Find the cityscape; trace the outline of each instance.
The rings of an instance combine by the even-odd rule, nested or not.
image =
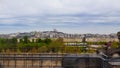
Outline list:
[[[120,38],[120,32],[119,32],[112,34],[72,34],[60,32],[55,29],[51,30],[53,31],[45,31],[39,32],[35,31],[31,32],[27,32],[4,34],[0,34],[0,54],[1,54],[0,58],[0,62],[1,68],[31,68],[35,67],[38,68],[81,68],[79,67],[86,68],[94,68],[98,67],[99,68],[119,68],[120,66],[120,60],[119,62],[120,54],[119,44]],[[92,63],[95,62],[97,63]],[[84,65],[87,64],[89,65]],[[22,64],[19,64],[20,63]]]
[[[0,0],[0,68],[120,68],[120,4],[120,0],[66,0]]]
[[[92,33],[84,34],[73,34],[60,32],[55,29],[51,30],[53,31],[45,31],[39,32],[35,31],[29,32],[22,32],[24,33],[20,32],[16,33],[4,34],[0,34],[0,38],[9,38],[7,39],[12,38],[14,38],[15,37],[19,39],[25,37],[23,36],[28,36],[30,40],[31,39],[42,38],[44,39],[45,38],[55,39],[56,38],[63,38],[64,40],[64,41],[68,42],[66,41],[70,42],[74,41],[79,42],[81,42],[84,36],[85,38],[86,36],[86,40],[89,41],[93,42],[104,41],[108,42],[111,41],[118,41],[118,38],[116,33],[108,34],[90,34]]]

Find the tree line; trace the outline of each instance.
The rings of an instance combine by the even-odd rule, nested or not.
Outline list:
[[[42,39],[38,38],[36,39],[32,39],[32,41],[29,40],[28,36],[25,36],[19,40],[19,43],[17,38],[6,39],[4,38],[0,38],[0,52],[2,53],[6,53],[11,52],[9,53],[16,52],[20,53],[23,52],[28,52],[32,53],[33,52],[37,53],[38,52],[43,52],[41,53],[46,52],[57,52],[61,50],[59,49],[62,45],[63,47],[63,39],[61,38],[57,38],[59,39],[52,40],[48,38]]]
[[[32,41],[30,41],[28,36],[25,36],[19,40],[19,43],[17,38],[6,39],[4,38],[0,38],[0,52],[3,53],[51,53],[49,52],[56,53],[81,53],[86,52],[85,48],[83,47],[77,47],[65,46],[64,43],[63,38],[58,38],[53,40],[49,38],[41,39],[42,38],[32,39]],[[99,45],[103,45],[107,42],[85,42],[89,45],[94,45],[92,44]],[[112,42],[112,43],[111,47],[116,48],[118,47],[119,43],[120,42],[115,42],[116,41]],[[90,50],[87,52],[94,52],[94,50]]]

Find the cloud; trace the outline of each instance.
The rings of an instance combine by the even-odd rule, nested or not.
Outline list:
[[[87,1],[80,0],[55,0],[49,1],[51,0],[14,0],[8,1],[10,0],[1,0],[0,4],[1,8],[0,6],[1,9],[0,14],[5,14],[18,16],[31,15],[37,15],[52,14],[50,15],[57,14],[76,14],[80,13],[80,14],[84,13],[91,14],[96,14],[107,13],[109,15],[110,13],[110,15],[115,13],[119,11],[120,9],[119,5],[120,6],[119,2],[120,2],[119,0],[113,0],[115,1],[111,0],[85,0]]]
[[[110,27],[114,28],[111,26],[116,26],[120,25],[120,12],[119,14],[120,8],[120,0],[84,0],[0,0],[0,26],[3,26],[3,28],[7,28],[5,26],[13,28],[18,28],[18,27],[22,28],[22,26],[26,26],[26,28],[30,28],[30,26],[32,31],[32,29],[46,28],[60,28],[60,30],[63,28],[69,29],[71,27],[76,28],[83,29],[85,29],[81,27],[85,27],[88,26],[88,28],[86,28],[86,30],[96,26],[100,27],[98,29],[102,28],[102,26],[106,26],[110,28]],[[119,28],[116,28],[116,30],[119,30]],[[107,30],[109,30],[108,28]]]

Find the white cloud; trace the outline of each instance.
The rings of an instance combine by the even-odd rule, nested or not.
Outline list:
[[[33,26],[39,26],[43,24],[55,26],[61,25],[61,26],[73,24],[76,25],[83,23],[94,23],[92,24],[101,23],[113,23],[115,24],[120,23],[120,12],[119,14],[120,8],[120,0],[0,0],[0,24],[19,24],[19,23],[24,25]]]
[[[1,9],[0,14],[17,15],[24,15],[22,16],[27,15],[36,15],[34,14],[38,15],[51,14],[73,14],[82,13],[95,14],[99,14],[104,13],[111,14],[116,12],[120,10],[120,6],[119,2],[120,2],[119,0],[113,0],[115,1],[111,0],[84,0],[86,1],[82,0],[51,0],[53,1],[49,0],[1,0],[0,5],[1,6],[0,9],[0,11]]]

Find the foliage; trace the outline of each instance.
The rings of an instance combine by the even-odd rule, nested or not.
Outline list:
[[[28,36],[24,36],[23,39],[23,43],[27,44],[28,42],[29,44]]]
[[[119,42],[116,42],[114,41],[112,42],[110,47],[113,48],[118,48],[119,46]]]
[[[96,52],[92,49],[85,50],[87,49],[84,47],[69,46],[65,46],[63,40],[63,38],[51,39],[47,38],[43,39],[40,38],[34,39],[30,42],[30,39],[26,36],[22,37],[24,38],[19,39],[19,42],[17,41],[18,39],[16,38],[7,39],[3,38],[0,38],[0,52],[3,53],[19,53],[17,54],[22,53],[50,53],[48,52],[57,53],[84,53],[88,52],[91,53]],[[85,42],[89,45],[105,45],[106,42],[102,41],[98,42]],[[116,42],[114,41],[112,42],[110,47],[113,48],[117,48],[119,44],[119,42]]]
[[[8,53],[12,52],[10,53],[15,52],[20,53],[24,52],[27,53],[25,52],[35,53],[42,52],[40,53],[45,52],[57,52],[61,51],[60,48],[61,45],[62,47],[63,43],[63,39],[59,38],[55,40],[52,40],[48,38],[43,39],[37,38],[35,42],[35,39],[32,39],[31,43],[29,39],[27,36],[25,36],[18,41],[20,42],[17,42],[17,38],[6,39],[4,38],[0,38],[0,52],[4,53]]]

